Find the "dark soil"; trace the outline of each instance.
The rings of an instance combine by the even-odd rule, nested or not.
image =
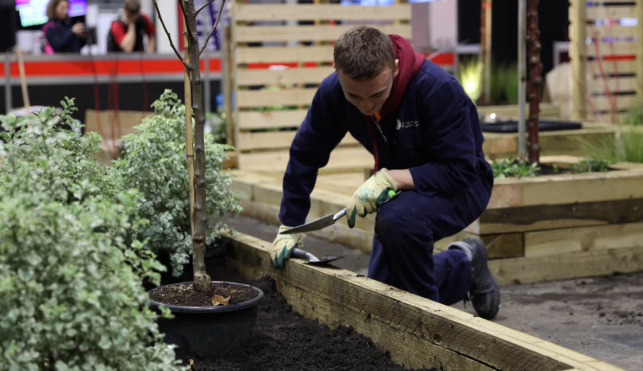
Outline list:
[[[181,285],[176,285],[159,287],[153,290],[149,294],[151,299],[163,304],[185,306],[201,307],[214,306],[211,299],[214,294],[219,295],[225,298],[230,298],[229,305],[243,303],[254,298],[259,294],[251,287],[230,285],[228,284],[213,284],[210,291],[206,292],[195,291],[192,284],[183,284]]]
[[[258,308],[256,336],[245,347],[226,354],[194,359],[193,371],[215,370],[220,371],[271,370],[338,370],[405,370],[392,362],[388,354],[381,351],[367,338],[357,333],[348,327],[340,327],[334,330],[313,320],[306,319],[292,311],[291,307],[278,292],[272,279],[266,278],[249,283],[263,290],[265,297]],[[214,280],[244,282],[231,272],[218,268]]]

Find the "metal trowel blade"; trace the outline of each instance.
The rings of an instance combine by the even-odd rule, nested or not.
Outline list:
[[[334,222],[334,214],[331,214],[306,224],[296,227],[280,232],[280,234],[287,234],[300,233],[318,230],[324,228],[333,224]]]

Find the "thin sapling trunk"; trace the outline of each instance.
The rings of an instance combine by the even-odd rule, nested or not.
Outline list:
[[[538,133],[540,100],[540,90],[543,80],[541,75],[542,71],[542,65],[540,57],[541,45],[539,40],[538,7],[539,0],[528,0],[527,35],[527,39],[529,47],[529,60],[530,72],[528,89],[529,111],[528,130],[529,162],[539,162],[540,148]]]
[[[206,247],[207,223],[208,216],[206,206],[206,170],[204,132],[205,118],[203,110],[203,87],[199,65],[200,56],[207,45],[209,39],[216,30],[225,2],[223,1],[216,21],[205,41],[203,47],[199,47],[197,32],[196,18],[198,14],[205,6],[196,11],[194,0],[178,0],[182,10],[186,26],[187,48],[189,58],[187,62],[182,58],[174,45],[162,19],[156,0],[153,0],[160,20],[170,41],[171,45],[179,59],[189,71],[192,94],[192,112],[195,120],[194,135],[194,205],[191,213],[194,230],[192,235],[193,253],[194,288],[199,291],[210,291],[211,279],[206,272],[204,257]],[[206,6],[213,2],[211,0]]]

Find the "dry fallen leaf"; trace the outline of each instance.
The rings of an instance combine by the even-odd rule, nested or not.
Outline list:
[[[211,297],[211,300],[214,306],[225,305],[223,306],[228,305],[231,297],[231,295],[229,291],[229,295],[226,299],[222,296],[215,294]]]

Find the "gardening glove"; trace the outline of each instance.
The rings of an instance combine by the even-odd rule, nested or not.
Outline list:
[[[278,268],[282,268],[284,264],[284,260],[290,258],[292,250],[296,247],[303,250],[303,234],[299,233],[291,234],[278,234],[281,232],[292,228],[282,225],[281,224],[277,236],[274,241],[270,253],[273,267]]]
[[[355,224],[355,216],[358,215],[363,217],[374,212],[386,201],[387,197],[391,197],[388,191],[397,192],[397,187],[395,183],[388,173],[387,169],[383,168],[362,184],[353,195],[347,207],[348,224],[351,229]]]

